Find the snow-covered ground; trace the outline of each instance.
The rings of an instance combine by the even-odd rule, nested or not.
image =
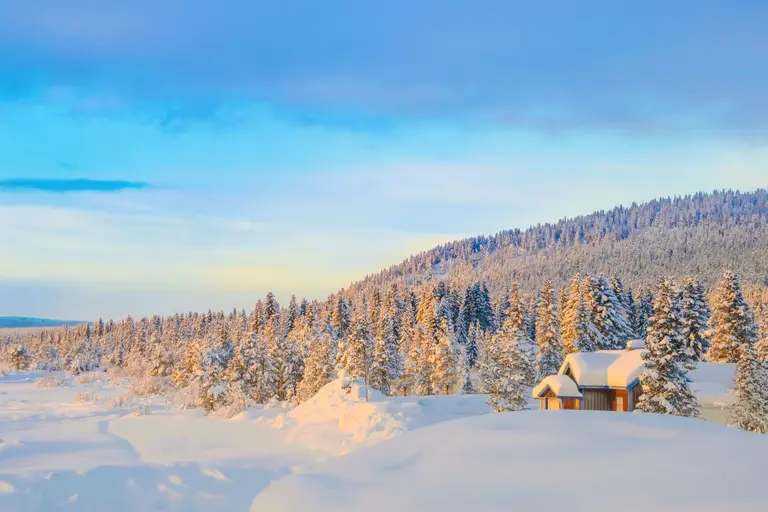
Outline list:
[[[516,505],[544,510],[570,502],[569,509],[632,509],[649,503],[643,487],[672,473],[682,490],[662,485],[660,493],[675,510],[687,509],[682,504],[695,489],[703,510],[766,510],[755,506],[759,486],[750,486],[761,474],[756,465],[766,460],[766,438],[703,422],[633,414],[538,411],[490,415],[485,396],[387,398],[356,385],[346,393],[338,380],[325,387],[314,398],[294,409],[279,403],[247,411],[231,419],[204,416],[200,410],[180,411],[160,397],[149,399],[126,397],[125,384],[98,373],[66,387],[38,388],[35,383],[44,374],[24,373],[0,377],[0,510],[103,510],[118,511],[185,510],[386,510],[391,502],[406,510],[510,509]],[[604,492],[583,492],[592,485]]]
[[[445,423],[408,433],[394,440],[334,461],[305,474],[291,476],[270,486],[255,499],[250,510],[275,512],[309,510],[320,512],[413,510],[422,512],[535,510],[602,511],[765,511],[768,503],[763,492],[765,461],[768,456],[768,439],[699,420],[653,415],[582,411],[527,411],[487,415]]]
[[[104,373],[95,382],[53,388],[41,389],[34,384],[43,374],[25,373],[0,377],[0,507],[1,511],[58,510],[93,510],[128,511],[161,510],[248,510],[252,499],[272,482],[295,473],[303,473],[333,458],[393,437],[403,432],[453,418],[490,412],[484,396],[387,399],[372,392],[367,403],[363,391],[355,385],[348,396],[342,393],[339,382],[329,384],[314,399],[292,410],[285,404],[249,410],[231,419],[207,417],[199,410],[179,411],[161,399],[131,399],[125,404],[112,404],[114,398],[126,395],[125,385],[113,385]],[[138,404],[151,409],[151,414],[137,415]],[[84,392],[90,393],[83,401],[79,399]]]

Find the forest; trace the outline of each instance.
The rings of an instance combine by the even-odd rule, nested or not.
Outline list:
[[[743,377],[766,383],[766,373],[756,361],[768,359],[768,291],[765,287],[768,201],[765,190],[749,194],[726,192],[660,201],[519,231],[509,231],[436,248],[331,295],[325,301],[292,298],[282,306],[271,292],[251,309],[97,321],[86,325],[4,336],[3,359],[16,369],[67,370],[74,375],[99,369],[129,376],[135,393],[155,394],[181,389],[189,406],[237,413],[252,404],[273,400],[303,402],[338,376],[340,370],[387,395],[425,395],[485,392],[495,410],[513,410],[524,406],[527,390],[541,378],[555,373],[569,352],[623,349],[630,339],[647,339],[649,356],[674,361],[649,373],[648,389],[658,387],[657,401],[645,406],[674,414],[695,415],[695,406],[686,402],[685,371],[698,361],[737,363],[753,372]],[[677,382],[678,393],[666,396],[667,382]],[[616,268],[610,277],[598,270],[605,265]],[[667,256],[646,259],[648,253]],[[622,264],[610,264],[618,254]],[[597,271],[580,273],[586,267]]]

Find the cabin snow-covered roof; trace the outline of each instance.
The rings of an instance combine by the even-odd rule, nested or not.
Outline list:
[[[627,388],[638,379],[644,368],[642,357],[645,350],[606,350],[597,352],[573,353],[566,356],[558,374],[565,376],[568,372],[576,382],[579,387],[604,387]]]
[[[558,398],[582,398],[582,394],[578,389],[575,382],[571,378],[564,375],[550,375],[541,381],[533,390],[533,398],[541,398],[546,394],[547,390],[551,390]]]

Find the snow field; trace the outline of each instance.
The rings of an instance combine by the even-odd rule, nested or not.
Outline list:
[[[675,510],[760,510],[753,481],[760,473],[757,466],[766,456],[766,438],[699,421],[635,414],[541,411],[491,414],[484,395],[387,398],[357,382],[332,381],[299,407],[277,402],[252,408],[230,419],[206,416],[199,409],[182,411],[170,404],[167,396],[143,398],[130,395],[128,381],[99,373],[68,377],[64,374],[21,373],[0,377],[0,511],[55,510],[168,511],[207,510],[364,510],[464,510],[554,509],[567,503],[575,510],[612,510],[620,502],[622,510],[665,509],[628,482],[651,478],[666,503],[676,504]],[[719,397],[734,369],[721,365],[698,377]],[[588,499],[593,474],[599,474],[611,491]],[[664,483],[666,473],[685,489],[680,490]],[[693,496],[687,489],[707,489],[706,498]]]

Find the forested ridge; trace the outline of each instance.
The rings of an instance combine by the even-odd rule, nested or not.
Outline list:
[[[768,287],[768,190],[758,189],[752,193],[726,190],[657,200],[614,209],[531,227],[525,230],[516,229],[506,230],[491,236],[480,236],[441,245],[413,256],[402,262],[351,285],[352,289],[370,290],[394,282],[407,286],[435,279],[443,279],[463,285],[473,281],[484,281],[494,295],[503,293],[514,280],[525,293],[537,293],[543,280],[551,279],[556,287],[565,284],[573,273],[594,274],[600,273],[621,275],[628,287],[652,286],[659,276],[697,275],[705,286],[711,287],[727,267],[739,273],[744,284]]]

